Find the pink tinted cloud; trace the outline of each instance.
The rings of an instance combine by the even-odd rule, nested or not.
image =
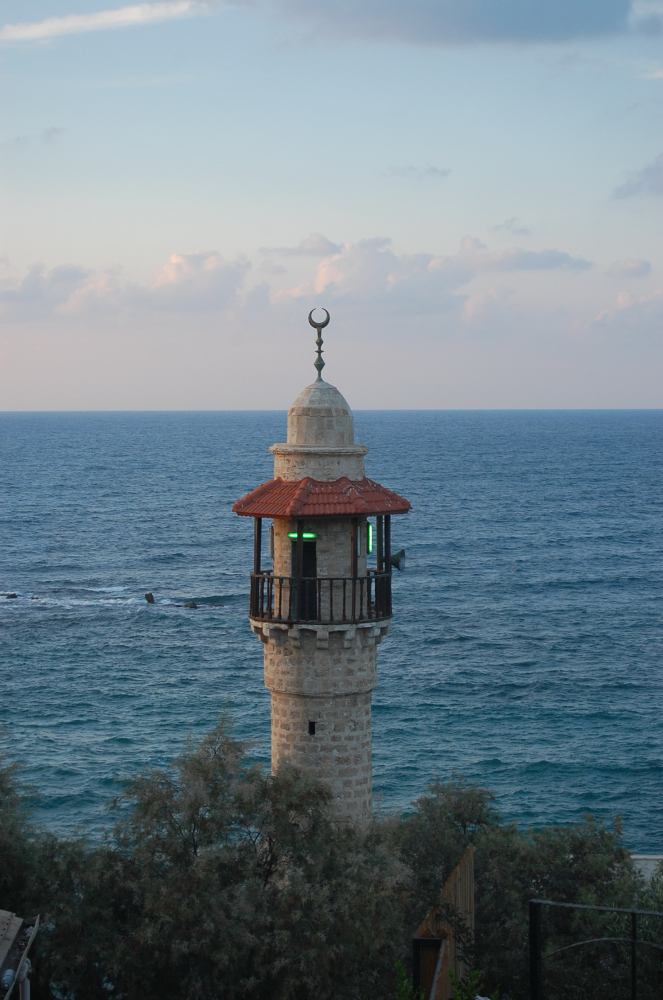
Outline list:
[[[213,251],[191,253],[175,253],[158,269],[153,282],[147,285],[123,281],[117,268],[102,272],[72,266],[55,268],[49,271],[41,265],[34,266],[22,280],[6,277],[0,290],[0,303],[14,315],[31,316],[50,313],[61,316],[73,316],[92,313],[110,313],[128,310],[212,311],[225,309],[234,305],[252,264],[241,256],[229,262]]]
[[[638,296],[628,292],[621,292],[618,296],[615,304],[601,311],[596,317],[591,325],[595,327],[630,329],[637,332],[652,333],[663,335],[663,289],[657,289],[652,295]]]
[[[427,253],[401,254],[394,251],[389,238],[376,238],[343,244],[338,251],[324,258],[319,264],[314,278],[280,293],[278,298],[303,298],[322,293],[336,299],[357,303],[363,302],[412,313],[426,313],[446,310],[462,304],[466,298],[457,291],[481,273],[556,270],[585,271],[592,266],[590,262],[555,249],[536,251],[514,247],[491,252],[475,237],[465,236],[456,254],[446,256]]]

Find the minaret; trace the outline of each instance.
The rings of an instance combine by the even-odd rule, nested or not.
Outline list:
[[[234,503],[234,512],[255,518],[254,570],[251,575],[250,626],[264,645],[265,685],[271,693],[272,771],[286,758],[331,784],[337,816],[360,823],[372,817],[371,696],[377,680],[377,646],[388,631],[391,618],[391,514],[408,512],[410,502],[365,477],[364,458],[369,448],[354,442],[353,414],[339,390],[322,380],[322,329],[329,323],[329,312],[325,320],[318,324],[310,313],[309,321],[317,330],[317,380],[302,391],[287,413],[287,443],[273,445],[274,478]],[[273,569],[263,568],[263,521],[266,517],[274,520],[268,532],[268,547]]]

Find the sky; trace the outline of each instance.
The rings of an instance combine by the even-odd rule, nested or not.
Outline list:
[[[0,410],[284,409],[315,374],[310,309],[328,308],[324,377],[341,389],[353,408],[644,408],[663,407],[663,0],[166,0],[114,6],[112,0],[4,0],[0,5],[1,94]]]

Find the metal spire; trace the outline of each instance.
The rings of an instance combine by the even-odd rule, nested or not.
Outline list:
[[[321,332],[328,324],[330,320],[330,314],[324,307],[323,310],[326,314],[326,319],[319,323],[313,320],[313,312],[316,310],[311,310],[308,317],[310,325],[317,330],[317,337],[316,341],[317,349],[317,356],[314,365],[318,372],[317,381],[323,381],[321,375],[322,370],[326,363],[322,358],[322,348],[323,340],[321,336]]]

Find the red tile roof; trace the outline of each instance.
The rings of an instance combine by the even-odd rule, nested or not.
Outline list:
[[[261,485],[237,501],[231,510],[242,516],[292,518],[349,515],[368,515],[405,513],[411,509],[410,502],[368,478],[356,482],[343,477],[330,483],[307,478],[296,482],[288,482],[278,478]]]

